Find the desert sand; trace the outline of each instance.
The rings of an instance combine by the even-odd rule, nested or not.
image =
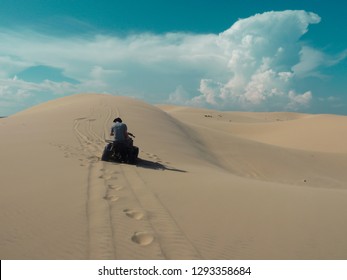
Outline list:
[[[1,156],[0,177],[0,259],[244,259],[347,259],[347,116],[315,115],[282,112],[274,113],[222,112],[204,109],[162,105],[154,106],[132,98],[98,94],[78,94],[48,102],[0,120],[0,152]],[[132,165],[104,162],[100,159],[113,119],[119,115],[136,136],[134,144],[140,148],[138,165]]]

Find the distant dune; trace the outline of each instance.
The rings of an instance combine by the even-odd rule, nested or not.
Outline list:
[[[272,113],[224,112],[202,109],[164,105],[153,106],[132,98],[98,94],[78,94],[45,103],[0,120],[1,183],[0,188],[0,259],[347,259],[347,117],[332,115],[314,115],[280,112]],[[137,166],[99,161],[113,120],[118,115],[135,135],[135,145],[141,147]]]

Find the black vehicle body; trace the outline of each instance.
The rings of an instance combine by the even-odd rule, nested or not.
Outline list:
[[[104,149],[101,159],[103,161],[108,161],[115,162],[132,164],[136,164],[138,157],[139,152],[139,148],[133,145],[133,141],[130,137],[127,142],[119,142],[110,140],[106,140],[107,144]],[[132,137],[135,137],[131,134],[128,134]]]

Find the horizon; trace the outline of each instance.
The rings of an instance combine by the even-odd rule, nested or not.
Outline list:
[[[85,93],[81,92],[79,93],[74,93],[67,95],[62,96],[58,96],[55,98],[42,102],[35,104],[24,109],[9,115],[4,115],[0,116],[0,118],[7,118],[22,112],[33,109],[38,106],[44,106],[52,102],[59,102],[60,99],[76,95],[107,95],[115,97],[125,97],[140,101],[152,106],[156,107],[165,106],[171,106],[183,108],[201,109],[205,109],[206,113],[210,111],[229,113],[258,113],[262,114],[273,113],[280,113],[287,114],[285,113],[301,114],[305,114],[314,116],[315,115],[325,115],[346,116],[347,114],[331,113],[323,113],[319,112],[313,113],[301,111],[268,111],[262,110],[264,111],[248,110],[249,111],[243,110],[224,110],[216,108],[203,107],[186,105],[186,104],[180,105],[182,104],[166,103],[151,103],[139,98],[131,96],[122,95],[118,95],[107,93],[99,93],[91,92]]]
[[[73,94],[87,92],[104,93],[134,97],[151,104],[170,104],[197,107],[227,111],[285,111],[306,113],[347,115],[346,75],[347,69],[347,39],[340,34],[341,27],[347,23],[340,1],[320,1],[281,3],[274,0],[259,2],[252,0],[247,6],[241,1],[216,1],[202,4],[197,1],[177,1],[170,3],[154,0],[138,3],[134,1],[71,1],[52,1],[49,5],[43,0],[15,1],[4,0],[0,14],[0,65],[0,116],[8,116],[46,101]]]

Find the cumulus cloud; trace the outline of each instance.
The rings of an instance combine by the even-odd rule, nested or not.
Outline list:
[[[219,81],[215,78],[201,81],[200,89],[201,95],[193,99],[195,103],[214,105],[218,104],[224,108],[265,109],[274,109],[273,106],[283,109],[287,108],[296,109],[303,105],[308,105],[313,93],[294,93],[296,79],[304,74],[308,75],[317,69],[317,66],[321,64],[321,58],[318,51],[312,56],[307,56],[307,50],[299,41],[300,37],[307,32],[309,24],[319,23],[320,19],[318,15],[301,11],[284,11],[282,12],[269,12],[256,15],[246,19],[239,20],[227,30],[219,35],[218,42],[223,48],[227,61],[227,67],[231,77],[226,81]]]
[[[64,95],[81,92],[103,92],[136,96],[151,102],[169,102],[188,105],[206,106],[221,109],[272,110],[296,110],[309,105],[315,94],[308,88],[302,92],[296,86],[298,80],[311,76],[319,76],[321,68],[336,64],[346,57],[346,53],[332,57],[299,40],[308,30],[309,25],[319,23],[320,17],[316,14],[303,11],[283,11],[281,12],[269,12],[238,20],[230,28],[219,34],[203,34],[169,33],[160,35],[147,33],[130,35],[125,37],[109,35],[97,35],[86,37],[54,37],[26,30],[18,31],[0,30],[0,101],[8,105],[8,111],[16,111],[15,103],[19,99],[28,105],[43,100],[48,100],[47,96]],[[37,83],[23,79],[17,74],[37,66],[43,66],[61,70],[61,77],[66,77],[65,81],[51,81],[43,75]]]
[[[308,105],[312,98],[312,93],[309,91],[302,94],[297,94],[293,91],[288,92],[288,96],[290,100],[290,102],[287,107],[290,109],[294,108],[295,109],[298,105],[300,106],[304,106]]]

